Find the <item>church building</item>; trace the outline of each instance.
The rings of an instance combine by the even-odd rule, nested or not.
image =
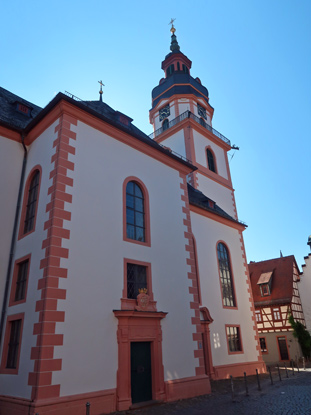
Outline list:
[[[0,415],[39,415],[85,415],[87,401],[91,406],[91,414],[96,415],[133,408],[146,402],[166,402],[211,393],[210,380],[266,371],[260,349],[243,238],[244,225],[238,218],[227,155],[231,148],[230,141],[212,127],[213,108],[210,104],[208,92],[199,79],[191,76],[191,61],[180,51],[173,24],[170,51],[162,63],[164,76],[153,90],[150,118],[154,131],[149,137],[133,125],[131,118],[113,109],[101,100],[86,102],[59,92],[46,107],[42,108],[0,87],[0,167],[1,171],[0,260]]]

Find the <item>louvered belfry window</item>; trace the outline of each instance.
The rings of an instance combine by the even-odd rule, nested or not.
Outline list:
[[[127,263],[127,297],[131,299],[136,299],[138,294],[139,294],[139,289],[146,288],[147,288],[147,270],[146,266],[136,265],[138,264]]]
[[[39,184],[40,172],[37,170],[34,174],[29,186],[27,203],[26,208],[26,213],[25,217],[23,233],[25,234],[29,232],[33,229],[34,225],[36,210],[38,195]]]
[[[139,185],[133,181],[130,181],[126,187],[126,227],[127,237],[136,241],[145,242],[145,218],[144,197],[143,193]]]
[[[219,243],[217,247],[218,259],[221,284],[222,288],[223,306],[228,307],[235,307],[236,305],[234,294],[232,275],[230,264],[228,251],[226,247],[223,243]]]

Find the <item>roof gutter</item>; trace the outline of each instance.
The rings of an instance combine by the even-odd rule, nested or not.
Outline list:
[[[16,208],[15,215],[13,231],[12,235],[8,265],[6,279],[3,301],[2,308],[0,326],[0,348],[1,346],[4,329],[4,325],[7,307],[8,296],[9,292],[10,283],[10,279],[12,267],[14,255],[16,242],[16,236],[17,232],[19,215],[20,211],[23,189],[27,159],[28,152],[24,142],[24,135],[22,132],[21,137],[21,143],[24,150],[24,154],[20,182],[18,195]]]

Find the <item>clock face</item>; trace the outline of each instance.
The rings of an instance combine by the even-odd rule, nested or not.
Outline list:
[[[167,105],[161,109],[159,111],[159,120],[161,121],[168,117],[169,117],[170,113],[170,108],[169,104]]]
[[[207,119],[206,110],[205,108],[198,104],[197,105],[198,110],[198,114],[201,118],[202,116],[205,120]]]

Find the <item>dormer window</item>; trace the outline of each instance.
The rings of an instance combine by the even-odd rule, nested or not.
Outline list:
[[[208,200],[208,207],[214,209],[215,209],[215,202],[211,200]]]
[[[21,103],[17,102],[17,106],[16,107],[17,111],[18,111],[28,116],[30,116],[30,108],[27,106]]]
[[[258,280],[257,285],[259,285],[261,296],[268,296],[271,294],[271,290],[272,278],[273,271],[269,272],[266,272],[261,274]]]

